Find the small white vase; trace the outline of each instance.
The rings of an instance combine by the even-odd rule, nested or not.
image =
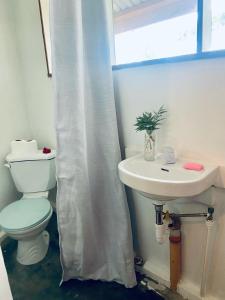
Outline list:
[[[145,135],[144,152],[144,159],[148,161],[151,161],[155,160],[155,133],[150,131],[146,131]]]

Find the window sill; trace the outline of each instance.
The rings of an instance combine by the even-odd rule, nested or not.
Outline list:
[[[225,57],[225,50],[220,50],[218,51],[204,52],[193,54],[173,57],[156,59],[143,61],[131,63],[117,65],[113,65],[112,68],[113,71],[124,69],[134,68],[138,67],[142,67],[150,65],[162,64],[169,63],[173,63],[191,61],[205,59],[209,59]]]

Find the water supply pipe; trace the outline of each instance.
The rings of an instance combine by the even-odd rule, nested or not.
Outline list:
[[[153,206],[155,206],[156,220],[155,226],[156,230],[156,238],[157,242],[161,244],[165,241],[165,237],[166,227],[163,221],[163,216],[165,219],[169,218],[172,220],[172,224],[169,225],[170,231],[170,238],[169,236],[170,244],[170,286],[172,290],[177,291],[177,285],[180,279],[181,275],[181,228],[180,217],[206,217],[207,233],[206,247],[203,267],[202,274],[202,278],[200,292],[202,298],[204,298],[206,294],[206,290],[211,259],[213,247],[213,238],[212,229],[214,224],[213,219],[214,208],[210,207],[208,209],[208,213],[192,213],[178,214],[166,212],[165,214],[163,211],[163,205],[157,203]]]
[[[170,244],[170,286],[171,290],[175,291],[177,290],[177,286],[181,276],[181,232],[180,228],[181,228],[180,218],[174,217],[173,216],[172,223],[170,226],[170,234],[169,238]]]
[[[209,208],[208,211],[208,215],[206,221],[207,233],[205,250],[204,263],[203,262],[202,277],[201,281],[200,294],[203,299],[206,296],[207,292],[207,286],[208,278],[210,271],[211,262],[213,249],[214,242],[213,225],[214,227],[213,214],[214,210],[211,208]]]

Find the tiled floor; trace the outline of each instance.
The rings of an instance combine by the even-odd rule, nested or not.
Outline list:
[[[16,248],[17,242],[13,240],[9,239],[3,242],[2,247],[6,266],[14,300],[65,300],[69,299],[86,300],[160,300],[164,299],[153,292],[145,292],[139,288],[127,289],[120,285],[115,283],[105,283],[97,281],[88,281],[82,282],[78,280],[71,280],[65,283],[59,288],[59,284],[61,277],[61,269],[59,257],[58,239],[56,225],[56,218],[54,215],[48,227],[48,231],[50,232],[51,240],[49,250],[47,255],[43,261],[37,264],[30,266],[23,266],[16,261]],[[165,299],[179,299],[170,295],[169,297],[165,296]]]

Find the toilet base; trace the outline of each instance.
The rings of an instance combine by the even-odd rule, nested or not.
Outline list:
[[[48,250],[49,242],[49,234],[47,231],[43,231],[42,233],[32,238],[20,240],[18,240],[17,256],[17,260],[20,264],[25,265],[31,265],[40,262],[46,255]]]

